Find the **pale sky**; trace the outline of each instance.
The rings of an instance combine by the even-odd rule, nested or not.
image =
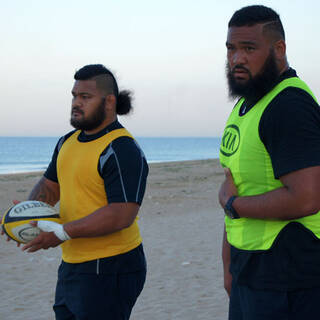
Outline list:
[[[9,0],[1,1],[0,12],[1,48],[0,52],[1,86],[1,99],[0,136],[61,136],[73,129],[69,124],[74,71],[87,64],[102,63],[114,72],[120,88],[133,90],[135,98],[134,103],[135,110],[133,115],[118,118],[135,136],[221,136],[226,119],[234,103],[228,98],[225,74],[227,24],[234,11],[251,4],[262,4],[272,7],[280,14],[286,34],[288,61],[302,79],[306,81],[319,100],[320,49],[318,40],[320,28],[320,2],[315,0],[242,1],[238,0],[163,0],[159,1],[149,0],[54,0]]]

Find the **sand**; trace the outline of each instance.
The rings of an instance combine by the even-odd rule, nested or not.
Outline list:
[[[131,318],[133,320],[169,320],[173,319],[190,320],[220,320],[227,319],[228,299],[223,287],[223,277],[221,257],[221,244],[224,214],[218,203],[217,196],[219,186],[223,179],[223,172],[217,160],[191,161],[151,164],[146,194],[140,213],[139,223],[144,242],[148,266],[147,280],[144,289],[135,306]],[[0,320],[47,320],[54,319],[52,308],[58,266],[60,262],[60,248],[45,250],[32,254],[22,252],[11,240],[8,244],[3,236],[0,240],[1,263],[0,268],[1,273],[0,294]],[[29,174],[0,175],[0,213],[10,205],[12,199],[25,200],[34,184],[40,179],[41,173],[27,173]]]

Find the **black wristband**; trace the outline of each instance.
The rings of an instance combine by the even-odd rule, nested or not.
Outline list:
[[[225,214],[232,219],[236,219],[240,218],[239,214],[237,212],[233,207],[232,205],[234,200],[238,197],[234,195],[228,199],[228,200],[224,208]]]

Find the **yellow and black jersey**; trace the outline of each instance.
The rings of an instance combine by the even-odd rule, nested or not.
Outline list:
[[[126,136],[118,138],[105,148],[101,154],[99,162],[97,164],[97,171],[103,179],[108,200],[108,203],[119,202],[134,202],[141,205],[146,187],[146,180],[148,173],[148,165],[144,153],[135,140]],[[44,175],[48,179],[58,183],[57,172],[57,158],[60,150],[64,142],[74,134],[75,130],[60,138],[56,146],[50,163]],[[89,142],[97,139],[109,132],[123,127],[117,120],[97,134],[88,136],[81,132],[78,137],[78,140],[83,143]]]
[[[115,202],[121,203],[132,202],[141,204],[145,191],[148,166],[144,154],[130,133],[116,121],[97,134],[89,136],[78,130],[72,132],[60,139],[55,149],[50,165],[45,173],[45,177],[58,183],[60,188],[60,218],[63,224],[86,217],[100,208]],[[137,223],[138,217],[129,227],[107,235],[98,237],[70,239],[62,244],[62,257],[65,262],[72,263],[79,263],[124,254],[138,247],[142,241]]]

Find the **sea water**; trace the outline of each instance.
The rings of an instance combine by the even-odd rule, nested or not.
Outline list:
[[[0,137],[0,174],[28,172],[45,170],[51,159],[58,137]],[[184,137],[178,138],[174,137],[137,137],[136,139],[143,150],[149,163],[156,162],[165,162],[191,160],[209,159],[218,158],[219,154],[219,147],[221,139],[217,137]]]

